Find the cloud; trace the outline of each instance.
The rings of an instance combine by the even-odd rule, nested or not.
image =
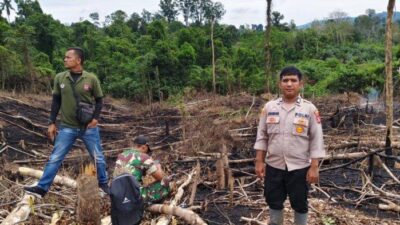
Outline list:
[[[237,15],[236,16],[238,15],[249,14],[259,13],[260,11],[259,9],[245,8],[236,8],[234,9],[228,13],[233,15]]]
[[[88,18],[90,13],[98,12],[100,16],[100,21],[104,21],[106,16],[120,9],[124,11],[129,15],[134,12],[141,13],[144,8],[153,13],[159,11],[159,0],[96,0],[96,3],[92,0],[40,0],[40,4],[44,12],[51,15],[63,23],[70,23],[79,21],[80,18]],[[285,16],[284,22],[288,22],[293,19],[295,23],[299,25],[310,22],[315,19],[322,19],[328,17],[329,13],[337,9],[347,12],[351,16],[357,16],[364,13],[366,9],[370,8],[374,9],[378,12],[386,11],[387,1],[379,0],[273,0],[273,11],[278,11]],[[238,25],[245,24],[265,24],[265,20],[266,0],[214,0],[221,2],[227,11],[221,23]]]

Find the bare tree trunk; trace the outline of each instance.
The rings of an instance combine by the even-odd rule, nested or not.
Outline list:
[[[214,26],[215,20],[216,19],[212,18],[211,23],[211,40],[212,56],[212,68],[213,84],[213,93],[216,94],[216,82],[215,65],[215,58],[214,41]]]
[[[271,25],[271,14],[272,0],[267,0],[266,20],[267,20],[265,35],[265,44],[264,48],[265,60],[265,67],[266,85],[266,89],[267,93],[270,93],[270,89],[271,71],[271,46],[270,42],[271,30],[272,29]]]
[[[157,85],[157,90],[160,103],[161,102],[163,101],[163,95],[161,91],[161,87],[159,75],[159,70],[158,66],[156,66],[155,73]]]
[[[1,75],[2,79],[2,90],[6,89],[5,88],[5,84],[6,76],[5,67],[4,69],[5,65],[1,65],[1,73],[2,77]]]
[[[35,75],[34,66],[33,68],[32,62],[30,56],[28,47],[25,44],[23,51],[24,56],[24,60],[26,71],[29,74],[30,78],[30,88],[32,92],[36,93]]]
[[[389,0],[387,8],[386,30],[385,37],[386,44],[385,53],[385,71],[386,75],[385,90],[385,98],[386,120],[387,133],[386,136],[386,143],[385,147],[388,148],[384,151],[388,156],[393,154],[392,150],[392,146],[393,126],[392,128],[393,120],[393,89],[392,66],[392,23],[393,11],[395,0]],[[393,163],[389,163],[387,159],[386,162],[387,165],[393,166]]]

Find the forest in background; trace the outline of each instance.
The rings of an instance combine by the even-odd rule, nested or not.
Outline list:
[[[0,89],[26,92],[50,92],[52,81],[56,73],[63,71],[63,57],[67,47],[80,46],[86,51],[85,69],[96,74],[99,78],[105,92],[113,97],[144,101],[160,100],[195,92],[212,91],[213,87],[212,64],[212,21],[216,22],[213,28],[213,38],[215,55],[216,92],[223,95],[244,92],[259,94],[265,91],[267,79],[275,83],[280,69],[286,65],[296,65],[303,71],[306,77],[305,96],[315,96],[352,91],[363,94],[376,90],[381,93],[384,85],[385,69],[384,61],[385,57],[385,18],[380,16],[372,9],[367,9],[364,15],[351,19],[344,11],[333,11],[325,21],[313,21],[308,28],[297,28],[293,21],[289,24],[283,22],[284,16],[276,11],[272,13],[271,52],[271,70],[274,74],[268,78],[265,74],[265,63],[264,52],[265,36],[262,25],[243,25],[239,27],[218,23],[226,11],[221,3],[208,0],[160,0],[160,12],[152,13],[144,9],[141,14],[119,10],[107,16],[105,21],[100,21],[98,13],[94,12],[89,15],[89,19],[70,24],[63,24],[42,10],[38,1],[26,0],[3,0],[0,4],[0,8],[8,17],[0,19]],[[395,72],[399,66],[400,49],[398,45],[400,38],[400,21],[394,21],[393,32],[394,50],[393,68]],[[398,86],[399,74],[394,72],[394,89]],[[11,21],[9,17],[11,9],[16,12],[16,19]],[[184,21],[178,21],[177,15],[183,15]],[[276,85],[271,85],[273,92],[277,92]]]
[[[25,215],[18,221],[28,224],[72,224],[82,219],[80,199],[97,198],[87,205],[91,210],[91,219],[98,222],[111,212],[108,195],[98,199],[95,191],[87,185],[88,196],[80,195],[82,189],[55,184],[45,199],[34,204],[22,189],[36,180],[26,170],[38,172],[43,168],[53,147],[44,134],[47,130],[51,85],[55,74],[64,70],[62,62],[65,50],[72,46],[81,46],[87,53],[86,69],[97,74],[106,93],[111,96],[129,100],[106,97],[101,120],[102,147],[107,159],[108,173],[112,174],[117,155],[130,144],[128,140],[142,133],[150,138],[156,159],[162,162],[167,174],[173,174],[179,188],[164,202],[164,206],[178,206],[196,213],[209,224],[262,224],[270,218],[263,194],[263,184],[254,173],[254,147],[260,108],[271,95],[254,96],[267,91],[266,84],[270,84],[272,92],[277,93],[276,84],[277,75],[283,66],[293,64],[301,68],[306,76],[305,96],[321,96],[312,100],[320,111],[327,155],[320,164],[320,183],[311,188],[309,224],[400,224],[399,165],[400,127],[398,97],[393,107],[392,92],[392,67],[394,74],[394,88],[398,90],[400,47],[399,49],[400,25],[395,12],[393,28],[394,49],[391,45],[391,29],[385,30],[386,13],[378,13],[371,9],[358,17],[350,18],[344,12],[334,11],[323,21],[317,21],[298,27],[293,23],[283,23],[284,15],[272,11],[271,35],[259,24],[236,27],[218,23],[225,11],[223,5],[209,0],[160,0],[160,12],[152,13],[145,10],[140,14],[117,10],[101,22],[97,12],[86,16],[91,19],[65,25],[43,12],[38,1],[22,0],[0,0],[0,42],[0,90],[0,120],[0,177],[0,222],[5,224],[16,219],[16,215]],[[79,181],[83,166],[91,160],[83,142],[78,142],[67,157],[59,174]],[[385,84],[385,108],[382,101],[370,101],[360,104],[367,93],[383,93]],[[146,212],[143,224],[154,224],[165,219]],[[392,14],[395,0],[388,0],[388,25]],[[285,216],[291,225],[293,213],[286,204]],[[181,218],[174,217],[172,224],[189,224]],[[166,99],[180,105],[150,102]],[[271,62],[271,73],[267,72],[265,61]],[[16,18],[9,18],[12,10],[16,12]],[[271,50],[269,61],[265,50]],[[178,14],[184,18],[182,23],[177,18]],[[216,73],[216,90],[213,78]],[[197,91],[202,93],[191,98]],[[202,92],[217,92],[217,95]]]

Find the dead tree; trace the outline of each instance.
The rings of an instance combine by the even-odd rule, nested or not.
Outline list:
[[[214,37],[214,31],[215,19],[216,18],[212,17],[211,22],[211,41],[212,59],[212,74],[213,82],[212,80],[213,89],[213,93],[216,94],[216,80],[215,63],[215,54]]]
[[[271,16],[272,0],[267,0],[266,19],[267,21],[265,35],[265,43],[264,47],[265,61],[265,67],[266,85],[267,93],[270,93],[271,64],[271,48],[270,39],[272,27],[270,26],[272,25],[271,20]]]
[[[385,71],[386,75],[385,88],[385,98],[386,120],[386,150],[386,155],[393,155],[391,145],[393,134],[393,126],[392,128],[393,120],[393,89],[392,66],[392,23],[393,11],[395,0],[389,0],[387,8],[386,28],[385,39],[386,44],[385,51]],[[389,163],[387,160],[386,164],[393,166],[393,163]]]

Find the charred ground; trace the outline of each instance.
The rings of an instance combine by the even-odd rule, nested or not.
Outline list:
[[[252,148],[255,138],[259,112],[266,99],[243,94],[228,97],[204,95],[183,99],[175,104],[159,103],[147,105],[106,98],[101,118],[101,131],[103,148],[107,159],[109,175],[113,172],[114,162],[118,153],[130,146],[130,140],[138,134],[145,134],[150,137],[155,156],[162,164],[168,174],[175,174],[174,178],[178,185],[195,166],[198,160],[202,168],[193,205],[198,207],[197,213],[209,224],[249,224],[242,217],[263,221],[267,219],[268,213],[262,192],[262,182],[257,180],[254,174],[254,166],[251,160],[254,156]],[[399,211],[379,209],[379,204],[389,205],[388,200],[398,206],[400,202],[400,186],[373,157],[352,158],[323,160],[320,186],[312,189],[310,196],[310,224],[400,224]],[[22,187],[27,184],[34,183],[35,179],[20,176],[16,171],[18,166],[26,166],[42,170],[53,146],[45,136],[51,100],[49,96],[17,95],[0,93],[0,155],[3,166],[0,170],[0,217],[4,219],[15,206],[23,194]],[[312,100],[321,111],[327,152],[333,156],[342,154],[360,152],[369,153],[383,148],[385,137],[385,115],[379,102],[366,102],[358,94],[346,94],[316,99]],[[49,194],[36,207],[26,224],[36,224],[49,223],[52,215],[56,211],[64,212],[62,218],[57,224],[74,224],[76,194],[74,190],[53,184]],[[73,150],[68,155],[59,173],[76,179],[82,167],[90,161],[82,142],[77,142]],[[234,184],[233,188],[217,189],[216,163],[223,145],[227,147]],[[189,202],[191,191],[189,187],[180,203],[180,207],[190,207]],[[399,128],[395,128],[394,150],[399,150]],[[105,217],[109,212],[109,206],[104,196],[101,212]],[[141,224],[147,224],[158,215],[146,214],[146,220]],[[399,168],[390,167],[391,172],[398,178],[400,174]],[[400,111],[396,106],[395,118],[399,119]],[[288,217],[292,215],[286,206]],[[374,184],[380,191],[374,188],[370,183]],[[394,125],[399,127],[398,120]],[[345,164],[349,165],[334,169]],[[177,220],[180,225],[184,222]]]

